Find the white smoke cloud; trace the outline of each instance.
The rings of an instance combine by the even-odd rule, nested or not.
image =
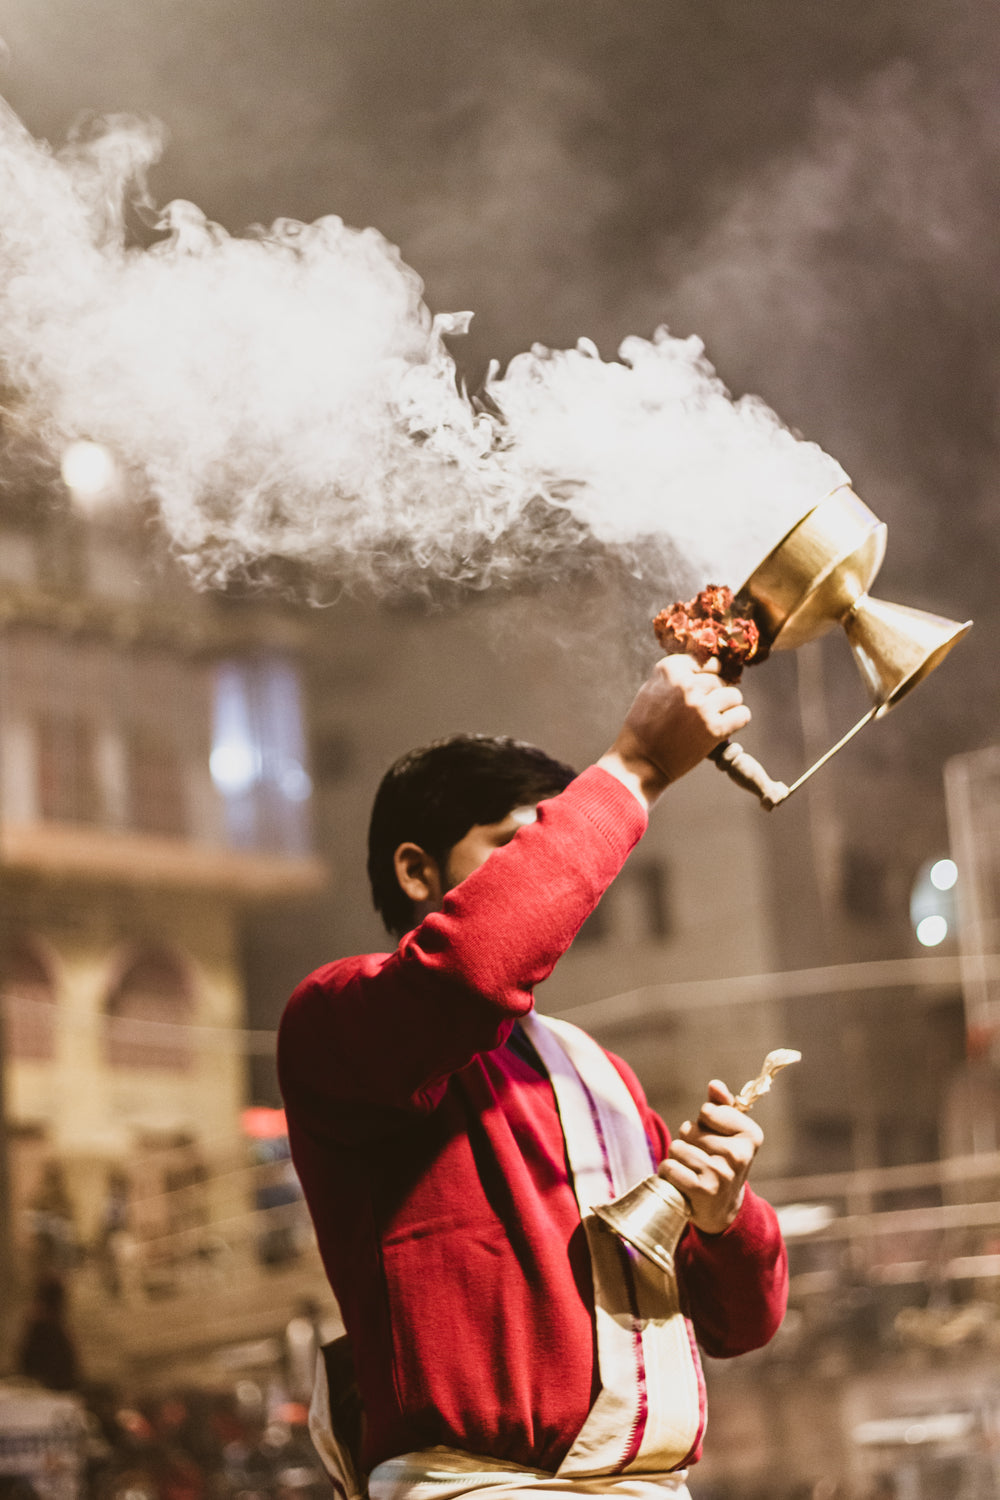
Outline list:
[[[278,560],[342,581],[414,587],[436,578],[482,588],[501,581],[559,574],[574,547],[589,540],[623,555],[634,569],[662,579],[669,558],[675,587],[741,579],[796,518],[846,476],[818,447],[796,440],[759,400],[732,401],[696,339],[627,339],[618,361],[604,361],[586,341],[569,351],[532,350],[492,376],[478,405],[460,391],[444,337],[464,327],[463,316],[432,318],[418,277],[376,230],[353,230],[331,215],[310,225],[286,221],[234,238],[187,202],[169,204],[159,221],[166,236],[149,250],[127,244],[125,201],[144,198],[144,174],[163,146],[157,126],[120,118],[94,123],[57,155],[31,137],[9,108],[0,112],[0,367],[19,420],[34,426],[56,453],[76,439],[104,443],[131,475],[134,488],[156,498],[165,530],[200,582],[219,583]]]

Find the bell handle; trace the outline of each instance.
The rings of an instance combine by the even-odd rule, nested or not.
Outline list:
[[[709,758],[739,786],[755,794],[765,809],[771,810],[788,797],[790,789],[785,783],[773,780],[761,764],[738,744],[727,739],[718,744],[709,754]]]

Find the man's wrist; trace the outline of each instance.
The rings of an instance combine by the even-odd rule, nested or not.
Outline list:
[[[614,777],[632,793],[645,811],[650,811],[669,783],[669,777],[645,757],[613,746],[595,764]]]

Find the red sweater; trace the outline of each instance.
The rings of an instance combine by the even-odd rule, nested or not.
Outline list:
[[[401,1453],[442,1444],[544,1470],[556,1470],[588,1413],[597,1387],[589,1258],[550,1084],[508,1040],[515,1021],[531,1009],[533,987],[548,975],[646,828],[636,799],[612,776],[592,767],[457,888],[394,952],[335,961],[310,975],[293,994],[281,1024],[278,1058],[293,1157],[313,1218],[321,1254],[350,1337],[367,1420],[365,1467]],[[678,1281],[699,1341],[712,1356],[732,1356],[767,1343],[783,1317],[787,1285],[785,1253],[772,1209],[748,1190],[739,1216],[724,1234],[706,1237],[690,1226],[678,1248]],[[670,1136],[624,1061],[612,1058],[642,1112],[654,1161],[666,1155]]]

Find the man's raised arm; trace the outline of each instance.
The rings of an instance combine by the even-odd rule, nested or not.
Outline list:
[[[309,977],[293,996],[282,1024],[278,1058],[284,1085],[351,1109],[366,1103],[394,1109],[426,1111],[434,1106],[448,1078],[478,1054],[501,1046],[516,1019],[531,1010],[534,986],[548,976],[644,831],[648,810],[668,786],[698,763],[720,740],[742,728],[750,718],[737,689],[722,683],[714,663],[702,669],[686,656],[672,656],[658,662],[634,700],[612,747],[560,795],[539,803],[538,817],[443,897],[440,906],[402,939],[395,953],[341,961]]]

